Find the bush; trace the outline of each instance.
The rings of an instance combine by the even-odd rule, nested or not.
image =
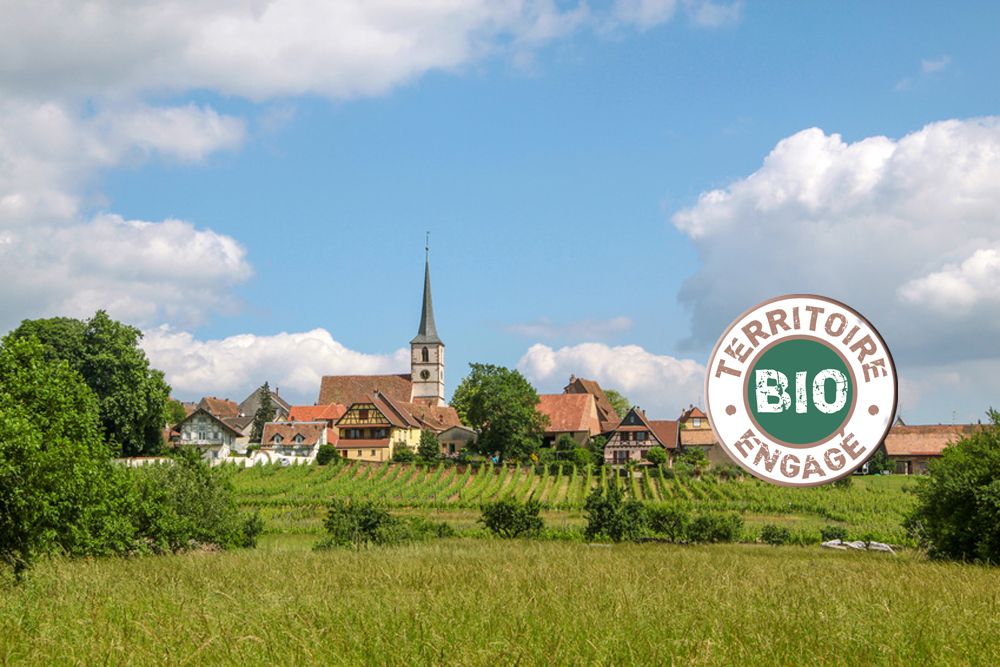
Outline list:
[[[846,528],[842,526],[832,525],[827,525],[820,529],[821,541],[826,542],[836,540],[847,541],[848,537],[848,533]]]
[[[585,535],[589,540],[603,535],[615,542],[638,539],[643,536],[646,526],[646,517],[645,508],[642,503],[634,499],[624,500],[624,492],[617,483],[611,483],[605,492],[600,486],[587,496],[584,508],[588,514]]]
[[[481,505],[482,516],[476,522],[484,524],[486,528],[500,537],[511,538],[536,535],[544,528],[544,521],[539,515],[541,507],[539,502],[529,498],[523,505],[512,499],[503,499],[485,503]]]
[[[781,527],[771,524],[767,524],[762,527],[760,536],[761,542],[766,544],[779,545],[788,544],[792,539],[792,534],[790,529],[786,527]]]
[[[420,439],[416,454],[423,462],[431,462],[437,460],[441,454],[441,445],[438,437],[433,431],[427,430],[423,430],[420,435]]]
[[[345,501],[341,499],[332,499],[324,526],[329,536],[316,547],[327,548],[334,546],[345,546],[367,544],[382,545],[402,541],[407,533],[402,528],[402,522],[371,501],[363,500]]]
[[[743,518],[735,512],[724,513],[718,512],[706,512],[695,517],[690,523],[687,531],[688,539],[693,542],[731,542],[739,540],[743,525]]]
[[[649,462],[655,465],[660,466],[667,464],[669,461],[669,456],[665,449],[657,446],[650,449],[648,452],[646,457]]]
[[[397,443],[394,449],[393,455],[391,461],[397,463],[412,463],[416,461],[417,457],[412,448],[411,448],[403,443]]]
[[[331,462],[335,462],[340,458],[337,449],[334,445],[326,444],[319,447],[316,457],[316,461],[318,465],[326,465]]]
[[[569,452],[580,446],[573,437],[567,433],[563,433],[558,436],[554,444],[554,449],[558,452]]]
[[[941,459],[930,463],[929,476],[919,479],[915,491],[917,505],[905,522],[907,528],[932,558],[977,561],[1000,564],[1000,413],[991,408],[988,413],[992,423],[944,449]]]
[[[661,503],[647,506],[647,523],[651,532],[665,536],[672,540],[677,541],[685,538],[688,524],[690,520],[690,513],[688,508],[678,503]]]

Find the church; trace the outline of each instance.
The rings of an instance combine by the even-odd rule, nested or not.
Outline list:
[[[326,405],[334,403],[349,406],[367,397],[378,395],[386,396],[396,403],[411,403],[430,408],[447,408],[444,386],[444,344],[437,333],[434,317],[428,258],[425,263],[425,274],[421,317],[417,335],[410,341],[411,353],[411,370],[410,374],[386,375],[350,375],[326,376],[322,378],[317,404]]]

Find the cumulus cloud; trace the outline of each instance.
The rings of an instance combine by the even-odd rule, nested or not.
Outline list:
[[[280,387],[284,399],[300,404],[314,404],[317,398],[322,375],[406,373],[409,369],[409,351],[405,348],[388,355],[371,355],[350,350],[334,340],[327,330],[317,329],[303,333],[282,333],[274,336],[238,335],[219,340],[198,341],[191,333],[163,326],[143,332],[142,346],[154,367],[162,370],[175,395],[193,399],[208,395],[243,398],[266,380],[273,387]]]
[[[598,381],[603,388],[616,390],[627,396],[633,404],[641,406],[652,418],[673,419],[690,403],[700,402],[704,389],[705,367],[692,360],[656,355],[636,345],[617,346],[612,347],[602,343],[585,343],[556,350],[543,344],[533,345],[519,361],[516,367],[543,392],[559,392],[571,374]]]
[[[704,263],[699,271],[683,285],[679,297],[693,314],[689,348],[710,349],[723,329],[737,315],[765,298],[786,293],[815,293],[839,299],[858,309],[878,328],[897,357],[924,363],[995,356],[994,336],[1000,332],[1000,299],[995,296],[1000,280],[997,250],[1000,246],[1000,117],[936,122],[898,140],[875,136],[852,143],[813,127],[779,142],[758,171],[724,189],[703,193],[695,206],[676,212],[671,222],[694,242]]]
[[[607,320],[587,319],[575,322],[556,323],[547,318],[540,318],[532,322],[514,324],[505,328],[506,332],[515,335],[533,338],[587,340],[602,340],[614,337],[628,331],[632,326],[632,319],[621,316]]]
[[[75,93],[85,95],[126,95],[135,93],[208,89],[255,99],[313,93],[339,98],[380,93],[433,69],[451,69],[495,53],[533,48],[588,25],[600,30],[611,23],[636,25],[644,29],[672,18],[675,0],[619,0],[606,10],[592,10],[587,2],[563,4],[548,0],[443,0],[402,3],[397,0],[154,0],[138,3],[102,0],[81,3],[70,0],[11,0],[0,5],[0,87],[19,94]],[[732,11],[731,6],[703,0],[689,0],[680,4],[700,23],[709,23]]]

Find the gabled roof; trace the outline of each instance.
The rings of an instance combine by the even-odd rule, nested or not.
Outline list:
[[[420,428],[421,424],[406,408],[404,402],[396,402],[384,394],[378,393],[372,397],[372,401],[382,414],[386,416],[393,425],[405,428]]]
[[[203,397],[196,407],[220,418],[234,418],[239,416],[239,407],[235,402],[228,399],[221,399],[214,397]]]
[[[252,424],[255,418],[252,416],[247,416],[223,419],[223,421],[237,431],[241,432],[245,435],[249,435],[249,428]]]
[[[315,421],[330,421],[335,422],[347,412],[346,406],[336,403],[325,405],[301,406],[291,406],[289,412],[288,421],[300,421],[304,422]]]
[[[688,409],[683,411],[679,420],[682,423],[694,418],[698,418],[707,419],[707,415],[696,406],[692,406]]]
[[[678,445],[679,422],[666,420],[647,420],[656,438],[668,449],[675,449]]]
[[[321,443],[328,429],[325,421],[319,422],[270,422],[264,425],[262,443],[272,445],[275,435],[280,435],[282,439],[281,445],[290,445],[295,444],[295,435],[303,435],[302,445],[311,446]]]
[[[412,394],[411,374],[400,374],[398,375],[348,375],[326,376],[322,377],[318,404],[327,405],[333,403],[339,403],[345,406],[350,406],[360,401],[366,396],[372,396],[377,392],[388,395],[395,401],[406,402],[411,400]]]
[[[224,421],[204,408],[198,408],[190,415],[174,426],[174,430],[180,432],[182,425],[192,420],[199,415],[204,415],[208,417],[220,427],[237,437],[241,437],[243,434],[230,426]]]
[[[536,408],[538,412],[546,415],[549,419],[549,425],[545,427],[545,434],[551,434],[569,432],[588,432],[592,437],[602,432],[601,425],[597,412],[595,399],[589,392],[580,394],[559,394],[539,395],[539,402]]]
[[[406,410],[421,424],[421,428],[429,429],[436,432],[440,432],[448,428],[462,425],[455,409],[449,406],[433,406],[421,400],[409,403],[399,403],[398,405]]]
[[[973,433],[981,427],[974,425],[941,425],[899,426],[893,425],[884,441],[888,456],[940,456],[945,447]]]
[[[617,415],[617,414],[598,382],[572,376],[570,382],[564,389],[564,394],[581,394],[586,393],[592,395],[595,399],[602,432],[612,431],[625,415]]]
[[[264,388],[262,385],[255,390],[242,402],[238,406],[239,413],[245,416],[254,417],[260,406],[260,390]],[[287,415],[291,406],[285,401],[274,391],[269,391],[271,400],[277,414]]]

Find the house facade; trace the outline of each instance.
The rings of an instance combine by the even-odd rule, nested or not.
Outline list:
[[[559,436],[569,434],[580,446],[584,446],[589,440],[603,432],[595,397],[589,393],[576,393],[574,394],[558,394],[540,395],[536,410],[547,417],[548,423],[543,434],[542,447],[552,447]]]
[[[643,412],[633,407],[620,423],[610,434],[604,448],[605,464],[620,465],[633,461],[640,465],[647,464],[648,452],[655,447],[663,447],[671,461],[678,446],[678,421],[648,420]]]
[[[338,438],[336,446],[342,457],[352,460],[375,462],[383,462],[391,460],[396,449],[401,446],[409,447],[415,451],[419,443],[421,429],[420,423],[405,410],[383,394],[377,393],[351,405],[343,416],[337,422]]]
[[[297,457],[311,460],[315,459],[320,447],[326,444],[336,444],[338,438],[334,429],[329,427],[326,421],[285,421],[265,423],[262,439],[262,446],[272,449],[279,457]]]
[[[180,436],[175,446],[190,448],[196,448],[207,461],[228,458],[236,440],[241,434],[215,415],[202,408],[198,408],[190,415],[176,425],[174,429],[179,432]]]

